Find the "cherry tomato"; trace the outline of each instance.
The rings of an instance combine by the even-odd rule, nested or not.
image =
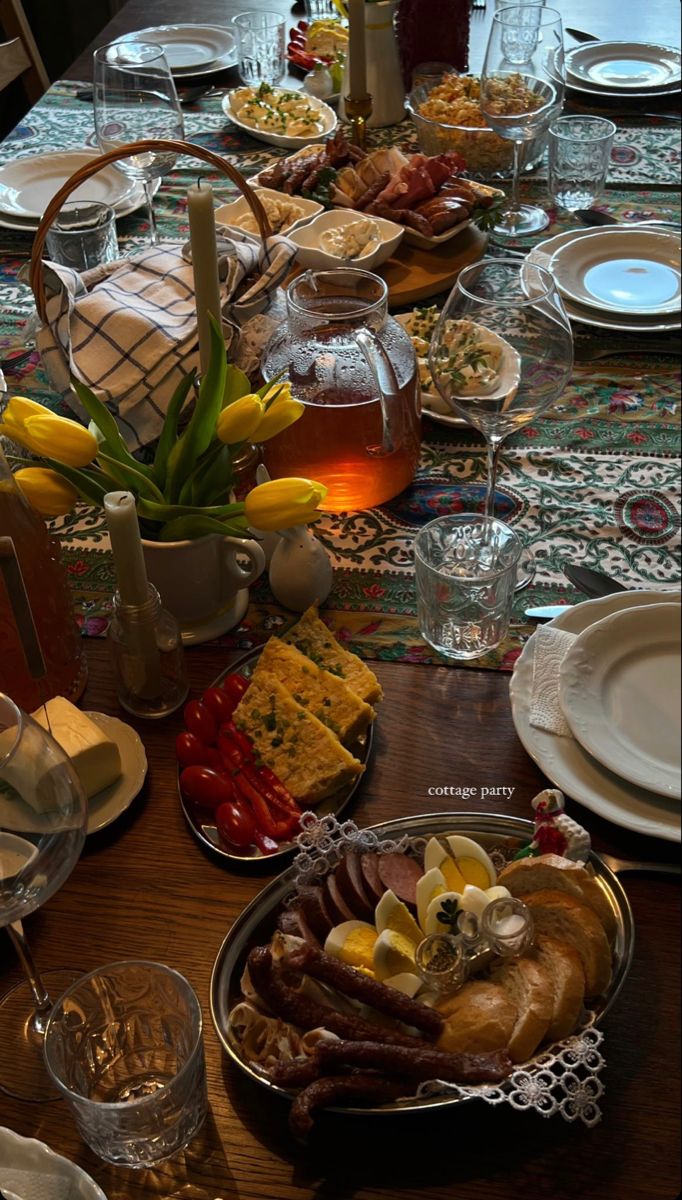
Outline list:
[[[193,700],[186,704],[183,711],[184,721],[187,729],[192,733],[206,746],[214,745],[217,737],[217,724],[211,711],[201,701]]]
[[[215,820],[219,835],[226,841],[238,847],[245,847],[254,843],[256,828],[253,817],[246,807],[237,801],[222,803],[215,813]]]
[[[240,674],[235,673],[231,673],[224,678],[221,684],[221,688],[230,698],[234,700],[234,708],[238,704],[244,694],[248,689],[250,681]]]
[[[206,753],[210,748],[205,746],[195,734],[190,732],[184,732],[177,735],[176,740],[176,756],[182,767],[193,765],[207,765]]]
[[[231,782],[227,777],[208,767],[199,765],[192,765],[184,768],[180,775],[180,785],[183,796],[198,805],[213,809],[233,801],[234,794]]]
[[[214,718],[218,727],[230,720],[238,701],[219,687],[209,687],[203,694],[201,703],[210,711]]]

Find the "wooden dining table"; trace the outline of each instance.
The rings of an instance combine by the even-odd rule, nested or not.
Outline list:
[[[0,1093],[0,1122],[23,1136],[39,1138],[90,1173],[110,1200],[442,1200],[670,1200],[679,1195],[680,935],[679,879],[663,873],[637,872],[622,876],[635,918],[634,960],[620,995],[602,1024],[607,1065],[601,1120],[595,1127],[471,1101],[417,1114],[365,1118],[327,1113],[305,1147],[292,1140],[287,1123],[288,1105],[259,1088],[226,1058],[210,1018],[209,981],[216,956],[235,919],[274,875],[267,865],[236,870],[200,847],[187,828],[178,795],[173,741],[182,727],[181,713],[159,721],[138,721],[119,709],[106,640],[87,639],[89,679],[81,707],[121,716],[138,730],[148,757],[147,781],[127,811],[106,829],[89,837],[73,873],[49,902],[24,922],[37,963],[45,970],[69,966],[85,971],[127,957],[157,960],[180,970],[195,988],[203,1008],[210,1109],[205,1127],[185,1151],[152,1172],[108,1167],[82,1142],[65,1102],[27,1103]],[[400,662],[373,663],[384,689],[368,768],[347,815],[361,827],[405,816],[441,812],[492,813],[531,818],[531,798],[549,783],[522,747],[512,720],[507,672]],[[571,0],[566,22],[604,37],[650,37],[674,44],[679,38],[678,8],[668,0],[646,14],[634,2]],[[139,27],[184,20],[223,23],[243,5],[227,0],[195,0],[190,9],[179,0],[130,0],[102,32],[98,45]],[[639,836],[601,818],[568,799],[568,813],[588,828],[594,849],[630,862],[667,863],[677,856],[677,845]],[[225,648],[209,643],[188,648],[186,658],[193,696],[209,685],[231,660]],[[6,933],[0,930],[0,994],[22,981],[22,973]],[[494,3],[490,0],[482,15],[472,15],[472,65],[479,65]],[[66,73],[69,79],[90,79],[90,47]],[[466,801],[440,793],[447,789],[470,789]],[[290,16],[289,4],[274,0],[267,5]],[[0,1056],[12,1056],[14,1047],[1,1044]]]

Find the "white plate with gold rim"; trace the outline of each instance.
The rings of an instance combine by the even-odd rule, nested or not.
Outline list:
[[[535,639],[531,636],[516,663],[510,684],[510,697],[513,721],[518,735],[527,752],[552,783],[577,802],[615,824],[638,833],[677,842],[681,840],[680,804],[626,781],[598,762],[573,738],[556,735],[530,725],[530,717]],[[645,605],[680,602],[680,593],[643,590],[619,593],[573,606],[550,623],[555,627],[578,635],[596,622],[616,612]]]
[[[622,778],[667,797],[682,798],[681,784],[680,725],[682,717],[680,680],[681,660],[680,604],[658,604],[612,613],[581,633],[564,658],[560,670],[560,704],[574,737],[594,758]]]
[[[602,231],[593,231],[587,236],[561,246],[552,256],[550,270],[562,295],[576,303],[598,311],[616,313],[626,317],[663,317],[680,312],[681,282],[680,263],[681,237],[676,232],[639,228],[627,229],[613,228],[605,239]]]

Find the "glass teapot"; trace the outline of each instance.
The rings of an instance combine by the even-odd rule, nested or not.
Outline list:
[[[264,380],[289,380],[295,396],[307,405],[303,418],[264,445],[266,467],[272,477],[298,475],[318,480],[330,489],[322,508],[334,512],[368,508],[393,498],[413,480],[420,448],[420,402],[418,366],[411,339],[387,312],[387,285],[376,275],[349,267],[320,271],[308,271],[294,280],[287,289],[287,324],[272,337],[263,354],[262,369]]]

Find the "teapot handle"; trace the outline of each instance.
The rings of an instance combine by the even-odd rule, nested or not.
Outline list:
[[[399,393],[400,389],[394,368],[384,348],[376,336],[370,330],[362,329],[355,332],[354,336],[378,389],[382,418],[382,445],[379,452],[383,455],[392,454],[402,441],[401,416]]]

